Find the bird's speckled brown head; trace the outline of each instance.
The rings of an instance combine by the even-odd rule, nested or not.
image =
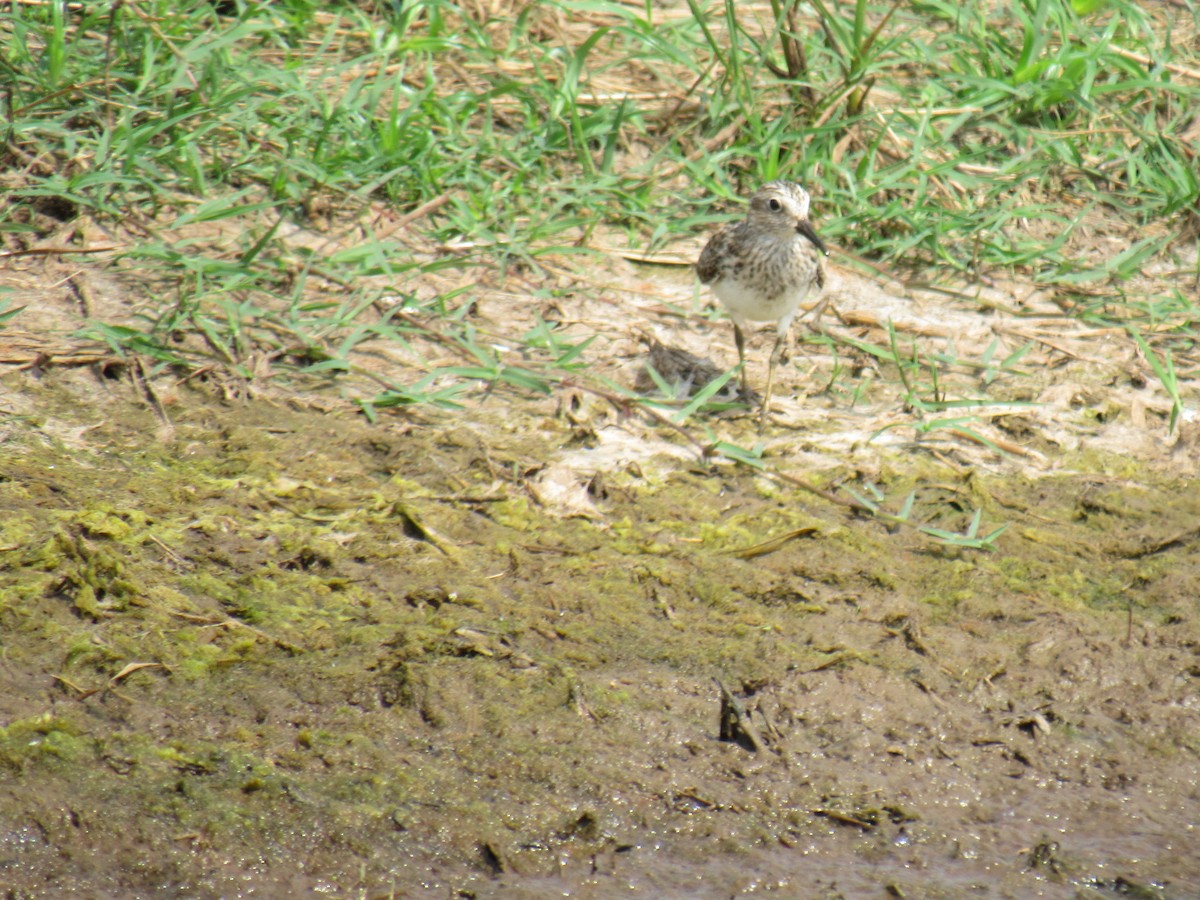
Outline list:
[[[822,240],[816,234],[809,220],[810,197],[807,191],[798,184],[785,181],[773,181],[762,186],[751,198],[748,222],[756,229],[778,233],[782,236],[787,233],[798,233],[812,242],[824,254],[828,253]]]

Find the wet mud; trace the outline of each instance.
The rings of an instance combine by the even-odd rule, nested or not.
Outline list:
[[[887,457],[870,482],[891,497],[911,493],[946,529],[963,530],[977,508],[1008,527],[991,553],[946,546],[740,467],[707,459],[674,433],[585,396],[484,399],[465,412],[408,411],[370,423],[343,406],[298,396],[234,401],[201,378],[159,389],[157,405],[133,388],[127,371],[82,367],[5,373],[0,496],[0,882],[9,897],[173,895],[480,896],[628,896],[1187,897],[1200,894],[1200,705],[1199,498],[1190,479],[1118,454],[1075,455],[1054,472],[951,468],[924,454]],[[809,475],[828,488],[864,477],[849,463]]]

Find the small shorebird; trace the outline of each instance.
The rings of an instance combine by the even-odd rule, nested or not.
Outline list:
[[[725,224],[707,243],[695,267],[701,283],[710,285],[732,320],[741,369],[740,375],[742,391],[748,396],[745,366],[745,329],[747,321],[776,321],[777,336],[770,359],[765,395],[762,404],[760,426],[766,422],[776,366],[783,356],[790,326],[802,301],[813,289],[820,290],[826,282],[822,258],[828,251],[809,220],[810,195],[799,185],[791,182],[775,181],[766,184],[752,196],[747,217],[740,222]],[[824,302],[815,309],[819,316]]]

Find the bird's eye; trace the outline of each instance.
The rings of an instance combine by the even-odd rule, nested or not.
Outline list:
[[[782,209],[782,205],[779,200],[775,198],[771,198],[768,202],[768,206],[771,211],[776,212],[780,211]]]

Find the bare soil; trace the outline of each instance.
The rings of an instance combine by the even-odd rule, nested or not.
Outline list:
[[[475,392],[463,411],[392,410],[370,425],[349,401],[378,389],[369,381],[236,380],[219,370],[166,374],[71,336],[89,314],[117,322],[148,301],[154,286],[121,265],[47,255],[12,261],[0,277],[26,311],[0,333],[0,507],[0,884],[9,896],[556,896],[1019,897],[1200,897],[1200,511],[1193,421],[1168,432],[1169,401],[1126,336],[1081,328],[1047,295],[1019,283],[903,295],[838,269],[829,332],[883,345],[890,326],[927,353],[942,351],[940,391],[1015,403],[969,409],[969,422],[932,427],[906,410],[895,372],[804,331],[763,440],[765,472],[714,461],[697,449],[722,440],[749,447],[760,439],[752,413],[700,415],[678,429],[600,394],[586,377],[544,399],[502,389]],[[488,273],[472,296],[472,321],[501,345],[543,318],[580,337],[594,334],[589,371],[633,387],[652,338],[728,367],[735,359],[727,322],[711,317],[686,273],[613,261],[586,272],[558,268],[556,291],[533,295],[532,275]],[[882,497],[893,511],[915,490],[914,518],[960,533],[981,508],[985,529],[1008,525],[992,553],[962,550],[857,514],[776,475]],[[433,340],[407,348],[364,346],[359,363],[400,382],[454,353]],[[994,360],[1030,343],[1018,367],[1000,372],[979,363],[995,341]],[[754,340],[751,380],[762,381],[769,337]]]

